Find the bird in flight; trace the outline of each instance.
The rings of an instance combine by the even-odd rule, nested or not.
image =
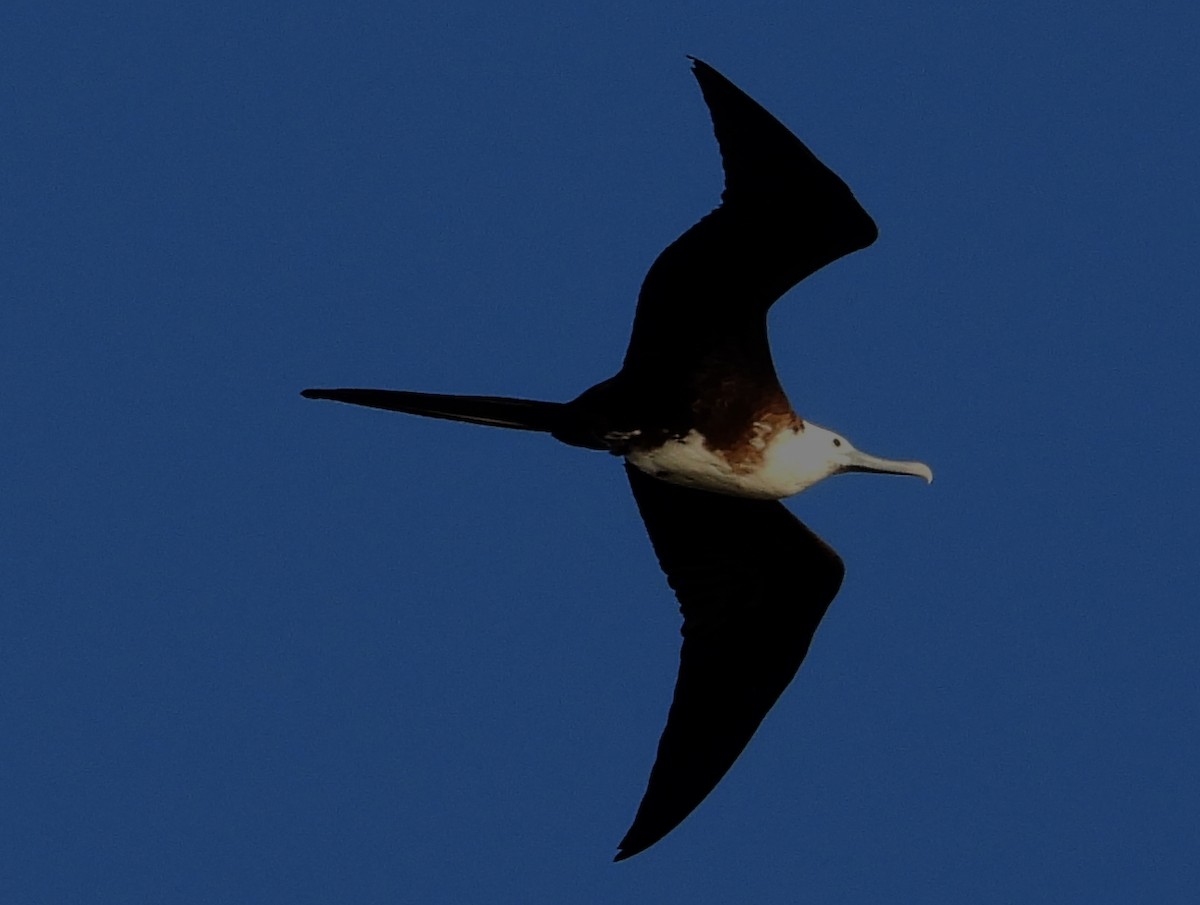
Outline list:
[[[843,435],[806,421],[793,409],[777,378],[767,339],[767,310],[781,295],[816,270],[875,241],[878,228],[843,181],[772,115],[708,64],[692,57],[693,71],[710,112],[726,178],[720,205],[662,251],[643,280],[625,359],[619,372],[566,403],[361,388],[305,389],[303,396],[457,421],[547,433],[566,444],[619,455],[655,553],[681,608],[683,639],[676,688],[644,797],[614,860],[628,859],[659,841],[689,815],[729,770],[802,663],[818,624],[841,586],[845,567],[837,554],[778,501],[842,472],[876,472],[933,478],[925,463],[882,459],[857,450]]]

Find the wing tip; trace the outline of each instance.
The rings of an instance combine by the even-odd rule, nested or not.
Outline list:
[[[663,819],[664,815],[661,807],[652,809],[654,813],[647,813],[644,798],[632,823],[617,847],[617,852],[613,859],[614,862],[626,860],[643,852],[656,845],[679,826],[688,815],[694,810],[694,806],[676,819]]]
[[[699,81],[706,77],[712,75],[720,76],[716,69],[705,61],[691,54],[687,54],[686,57],[691,63],[690,69]]]
[[[645,851],[661,839],[661,835],[656,838],[650,839],[643,839],[639,841],[630,843],[629,839],[630,835],[628,832],[626,836],[618,846],[618,850],[613,859],[614,863],[626,860]]]

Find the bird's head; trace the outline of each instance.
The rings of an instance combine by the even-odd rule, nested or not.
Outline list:
[[[830,476],[846,472],[867,472],[918,476],[932,483],[933,476],[930,467],[922,462],[886,459],[868,454],[856,448],[852,443],[839,433],[808,422],[796,436],[797,457],[802,459],[811,478],[809,485]]]

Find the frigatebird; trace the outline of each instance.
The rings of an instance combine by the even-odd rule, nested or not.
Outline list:
[[[566,403],[360,388],[306,389],[301,395],[443,419],[547,433],[566,444],[623,456],[626,475],[659,563],[681,606],[683,638],[677,684],[644,797],[614,861],[642,852],[679,825],[718,784],[800,667],[818,624],[841,586],[845,568],[839,556],[778,501],[841,472],[880,472],[933,478],[925,463],[882,459],[857,450],[843,435],[803,420],[792,408],[777,378],[767,339],[767,310],[785,292],[818,269],[875,241],[878,228],[842,180],[771,114],[705,62],[689,57],[711,116],[726,178],[720,205],[660,253],[640,289],[629,347],[619,372]]]

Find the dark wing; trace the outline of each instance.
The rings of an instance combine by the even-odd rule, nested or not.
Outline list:
[[[676,827],[712,790],[740,754],[771,707],[798,670],[820,620],[840,587],[845,568],[836,553],[777,502],[725,496],[668,484],[626,465],[629,481],[659,561],[681,605],[684,620],[680,667],[674,697],[645,795],[615,861],[642,852]]]
[[[724,166],[725,184],[720,207],[696,224],[660,254],[643,282],[624,368],[634,372],[686,372],[700,360],[747,332],[750,344],[764,346],[752,352],[769,360],[764,317],[771,304],[797,282],[838,258],[873,243],[878,228],[842,180],[819,161],[802,142],[768,112],[709,65],[693,58],[693,71],[709,107]]]

